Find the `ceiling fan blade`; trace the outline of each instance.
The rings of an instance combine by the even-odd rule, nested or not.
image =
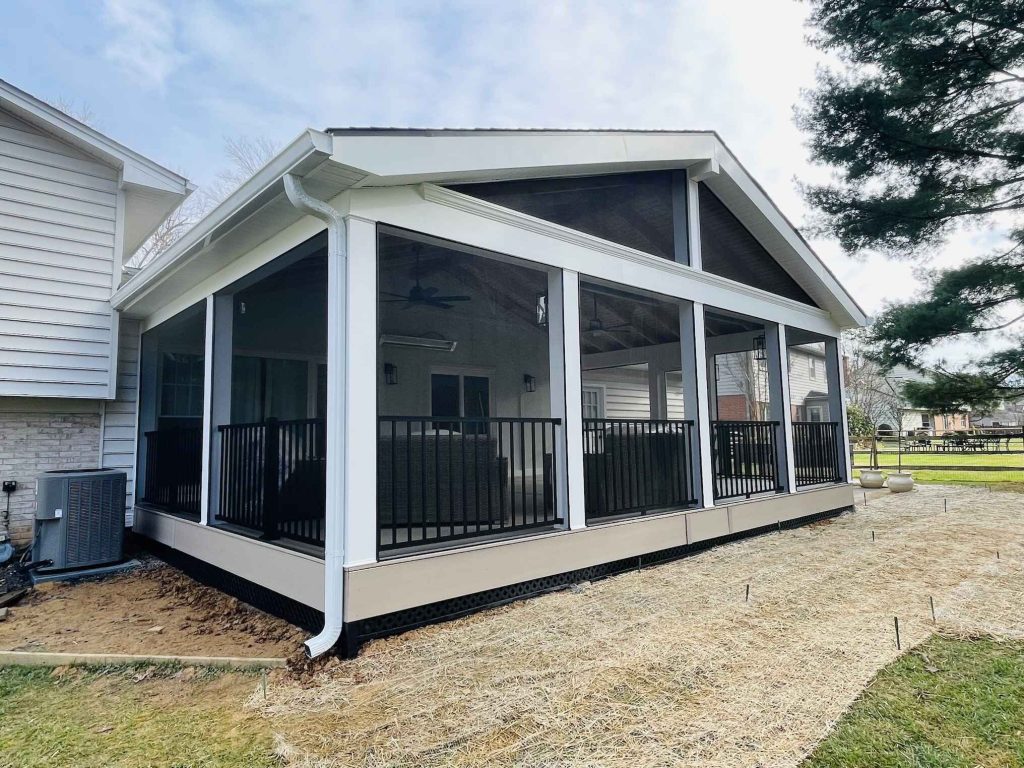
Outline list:
[[[394,297],[395,299],[399,299],[408,300],[408,294],[403,294],[386,291],[379,291],[380,295]]]
[[[432,286],[424,288],[421,289],[421,294],[426,297],[432,297],[439,292],[439,288]]]
[[[463,295],[456,295],[452,296],[433,296],[429,298],[434,301],[460,302],[464,301],[468,301],[472,300],[472,297]]]

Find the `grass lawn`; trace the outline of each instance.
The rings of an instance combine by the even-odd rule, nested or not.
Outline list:
[[[972,452],[951,452],[903,452],[901,466],[914,468],[909,470],[918,482],[931,484],[964,483],[995,484],[1024,484],[1024,453],[1003,451],[990,453]],[[894,472],[901,462],[899,454],[894,450],[879,450],[877,462],[884,472]],[[854,456],[854,477],[859,476],[859,469],[867,467],[871,459],[869,453],[858,450]],[[1014,441],[1013,451],[1021,451],[1020,441]],[[939,467],[939,469],[922,469],[922,467]],[[995,467],[1005,468],[1001,470],[988,469]]]
[[[148,766],[183,768],[279,766],[266,720],[244,711],[242,705],[259,682],[256,674],[201,671],[195,674],[168,667],[142,669],[125,667],[97,670],[0,667],[0,767],[5,768],[50,768],[64,766],[107,768],[140,768]]]
[[[973,768],[980,765],[1004,768],[1024,767],[1024,643],[1001,643],[988,640],[961,641],[935,637],[882,671],[833,731],[805,763],[803,768]]]

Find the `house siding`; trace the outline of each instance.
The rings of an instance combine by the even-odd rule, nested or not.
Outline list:
[[[140,343],[140,323],[135,320],[122,320],[120,328],[117,384],[115,400],[103,402],[102,439],[102,464],[103,468],[122,469],[127,473],[127,485],[126,512],[128,525],[132,522],[135,486],[135,467],[137,427],[136,418],[138,395],[138,370]]]
[[[113,322],[109,299],[117,266],[118,172],[0,109],[0,396],[75,398],[105,398],[109,396]]]
[[[101,426],[100,403],[96,401],[59,400],[0,397],[0,479],[17,481],[17,488],[10,498],[10,517],[8,530],[16,546],[26,545],[31,541],[36,497],[36,477],[42,472],[60,469],[95,468],[98,464]],[[0,521],[0,531],[5,527]]]

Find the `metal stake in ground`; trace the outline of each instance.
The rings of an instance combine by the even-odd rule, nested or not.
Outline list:
[[[750,586],[748,583],[746,586],[746,591],[745,602],[749,602],[750,590]]]
[[[933,625],[937,623],[936,620],[934,601],[932,596],[929,596],[930,607],[931,609],[931,614],[933,621]]]
[[[872,542],[875,542],[875,532],[872,530],[871,532]]]
[[[894,624],[895,630],[896,644],[897,650],[901,650],[901,646],[900,637],[898,617],[894,617]]]

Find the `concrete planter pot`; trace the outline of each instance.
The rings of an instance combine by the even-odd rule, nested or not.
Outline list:
[[[914,479],[910,473],[902,472],[890,474],[888,478],[888,486],[891,493],[901,493],[911,491],[914,487]]]
[[[880,470],[862,469],[859,475],[859,481],[862,488],[871,489],[881,489],[884,485],[885,477]]]

